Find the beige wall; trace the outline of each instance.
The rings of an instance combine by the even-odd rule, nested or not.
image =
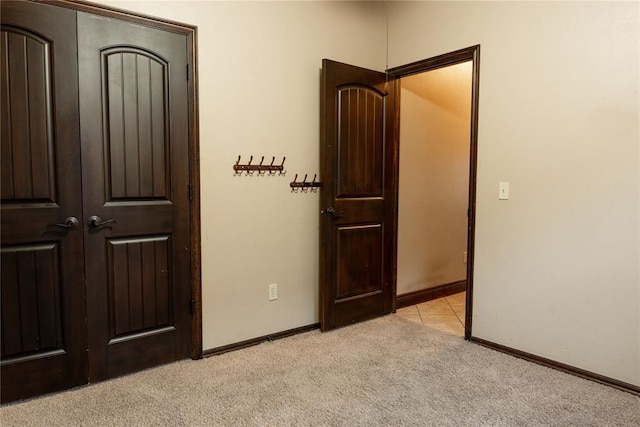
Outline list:
[[[289,184],[294,174],[317,173],[319,166],[319,89],[321,60],[327,58],[381,70],[385,67],[385,5],[381,3],[353,2],[233,2],[140,1],[100,1],[105,4],[198,26],[202,227],[203,329],[204,350],[318,322],[318,244],[319,204],[318,193],[291,194]],[[234,177],[232,167],[238,156],[286,156],[287,177]],[[278,300],[268,301],[269,283],[279,283]]]
[[[480,95],[478,186],[473,335],[640,386],[640,211],[638,122],[639,8],[638,2],[394,2],[390,3],[389,66],[397,66],[479,43],[482,47]],[[268,2],[248,3],[131,1],[101,1],[107,4],[199,26],[204,336],[205,349],[317,322],[318,194],[290,194],[287,178],[233,178],[231,167],[238,155],[286,155],[289,173],[316,173],[318,166],[319,61],[325,57],[379,70],[385,69],[386,7],[383,2]],[[497,182],[511,181],[511,201],[497,201]],[[267,302],[267,284],[280,283],[279,300]]]
[[[395,2],[391,5],[389,62],[392,67],[481,43],[477,202],[473,322],[475,336],[640,386],[640,297],[639,78],[639,2]],[[511,181],[511,200],[498,201],[498,181]]]
[[[397,293],[402,294],[466,279],[466,266],[463,255],[467,248],[467,224],[471,99],[471,61],[406,77],[401,79],[400,150],[398,230]]]

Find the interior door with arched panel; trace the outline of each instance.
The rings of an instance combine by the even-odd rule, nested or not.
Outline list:
[[[396,105],[395,82],[392,77],[383,73],[325,59],[322,68],[321,119],[321,173],[323,184],[321,196],[322,214],[320,221],[320,327],[324,331],[391,313],[394,299],[396,203],[396,151],[393,143]]]
[[[85,233],[90,371],[91,381],[113,377],[189,356],[191,341],[191,301],[188,144],[189,135],[187,39],[184,35],[134,24],[121,20],[78,12],[78,23],[82,157],[83,171],[83,199],[87,226]]]
[[[2,25],[1,38],[1,163],[1,319],[2,339],[0,363],[1,367],[2,403],[72,387],[87,383],[87,351],[84,281],[80,149],[78,118],[76,15],[74,11],[39,3],[2,1],[0,5]]]

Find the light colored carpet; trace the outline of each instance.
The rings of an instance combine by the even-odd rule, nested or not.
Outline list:
[[[316,331],[198,361],[183,361],[113,380],[0,408],[0,420],[3,427],[38,425],[54,426],[85,425],[115,426],[150,425],[175,426],[183,425],[232,426],[480,426],[547,426],[638,426],[640,422],[640,397],[527,362],[393,316],[386,317],[323,334]]]

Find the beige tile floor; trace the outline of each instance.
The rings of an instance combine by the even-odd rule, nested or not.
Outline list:
[[[464,331],[466,292],[462,292],[453,295],[425,302],[420,304],[402,308],[396,311],[396,315],[411,321],[422,324],[435,329],[460,336],[464,336]]]

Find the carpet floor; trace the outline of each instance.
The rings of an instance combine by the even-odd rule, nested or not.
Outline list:
[[[506,355],[394,316],[388,316],[327,333],[315,331],[198,361],[186,360],[93,385],[0,407],[1,426],[149,426],[449,426],[640,426],[640,397]]]

